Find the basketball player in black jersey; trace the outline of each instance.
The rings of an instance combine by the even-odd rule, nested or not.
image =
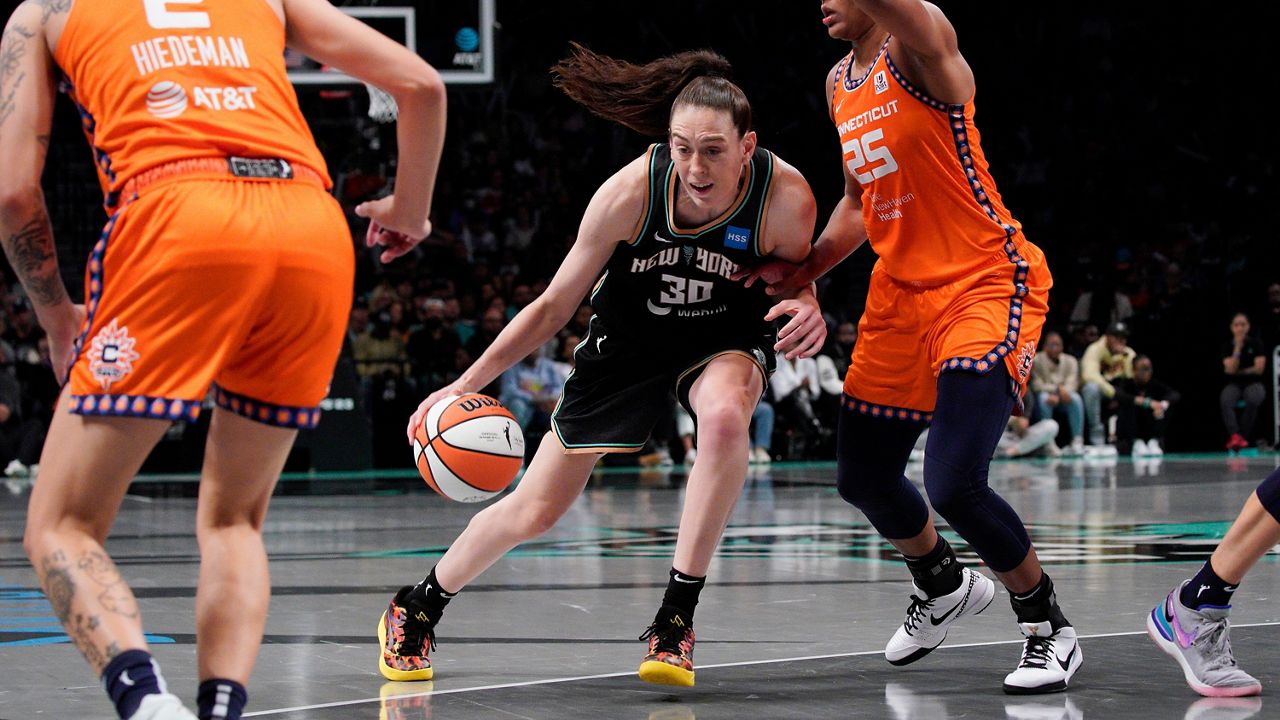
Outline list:
[[[592,112],[651,137],[667,136],[669,143],[655,145],[604,183],[588,205],[576,241],[545,293],[522,311],[458,381],[425,399],[409,423],[410,438],[432,404],[449,395],[477,391],[554,335],[571,317],[586,294],[596,313],[580,346],[549,431],[516,490],[476,515],[422,583],[400,589],[380,621],[380,672],[390,680],[422,680],[432,677],[429,658],[435,627],[448,600],[509,550],[546,532],[571,507],[603,453],[640,450],[663,409],[662,399],[672,388],[697,422],[699,455],[690,473],[668,589],[654,621],[642,637],[650,642],[639,676],[655,684],[694,685],[692,617],[712,557],[746,477],[750,418],[780,350],[793,358],[815,355],[825,337],[825,327],[811,286],[774,305],[762,287],[748,288],[730,279],[740,266],[750,267],[766,256],[799,263],[808,255],[816,214],[814,197],[801,173],[757,145],[746,95],[727,78],[730,68],[724,58],[706,51],[679,53],[640,67],[601,56],[575,45],[573,55],[553,67],[558,87]],[[772,321],[784,314],[793,318],[776,334]]]

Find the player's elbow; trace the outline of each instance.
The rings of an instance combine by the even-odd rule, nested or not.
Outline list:
[[[404,74],[398,87],[390,90],[396,97],[398,101],[413,99],[421,101],[435,102],[442,100],[445,96],[445,82],[437,70],[425,61],[418,59]]]
[[[6,184],[0,188],[0,220],[25,222],[34,211],[42,205],[43,197],[39,185],[35,183],[16,182]]]

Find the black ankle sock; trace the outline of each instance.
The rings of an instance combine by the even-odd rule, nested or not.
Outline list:
[[[665,592],[662,605],[664,609],[668,608],[682,615],[686,623],[691,623],[701,590],[705,585],[705,577],[696,577],[682,573],[673,568],[671,568],[668,587]]]
[[[1019,623],[1037,623],[1049,621],[1054,630],[1071,625],[1066,619],[1058,605],[1052,579],[1043,571],[1039,583],[1031,590],[1022,594],[1010,593],[1011,603]]]
[[[438,622],[443,613],[445,607],[457,593],[451,593],[444,590],[436,578],[434,566],[430,572],[424,580],[412,588],[408,595],[408,599],[414,602],[415,606],[425,612],[428,618],[433,625]]]
[[[1233,593],[1237,590],[1238,584],[1233,585],[1220,578],[1213,569],[1210,561],[1206,561],[1198,573],[1186,584],[1182,587],[1179,597],[1180,601],[1185,607],[1198,610],[1207,606],[1220,607],[1229,607]]]
[[[128,650],[117,655],[103,670],[102,679],[106,691],[115,705],[120,718],[128,718],[136,712],[143,699],[148,695],[165,693],[167,689],[158,665],[154,662],[150,653],[142,650]]]
[[[197,695],[197,713],[199,720],[239,720],[247,702],[247,691],[238,681],[217,678],[202,681],[199,685]]]
[[[917,586],[932,598],[948,594],[959,588],[962,582],[962,573],[963,565],[958,561],[952,548],[942,536],[938,535],[934,548],[923,557],[904,556],[908,568]]]

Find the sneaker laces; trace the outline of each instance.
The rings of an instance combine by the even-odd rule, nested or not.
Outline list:
[[[1199,645],[1203,643],[1204,649],[1200,654],[1211,659],[1203,666],[1208,670],[1223,670],[1239,667],[1234,657],[1229,636],[1229,623],[1224,620],[1212,623],[1208,632],[1198,634],[1192,645]]]
[[[405,630],[405,644],[412,643],[414,647],[420,648],[425,647],[431,652],[436,651],[436,639],[433,627],[426,627],[419,631],[415,631]]]
[[[415,649],[418,653],[422,653],[422,648],[426,648],[431,652],[436,651],[436,640],[434,630],[435,623],[426,622],[416,619],[410,612],[410,608],[405,606],[405,620],[402,627],[404,638],[400,646]]]
[[[645,641],[656,638],[655,651],[660,651],[684,654],[688,651],[684,647],[687,636],[686,628],[679,627],[670,621],[662,622],[655,620],[638,638],[638,640]]]
[[[1053,652],[1054,636],[1031,636],[1026,639],[1023,656],[1018,668],[1028,668],[1047,669],[1048,663]]]
[[[909,596],[911,603],[907,611],[907,616],[904,626],[908,632],[913,634],[925,616],[928,610],[932,608],[934,602],[933,598],[923,600],[913,594]]]

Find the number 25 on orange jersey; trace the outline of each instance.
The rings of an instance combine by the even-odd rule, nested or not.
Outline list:
[[[852,153],[852,157],[848,159],[847,164],[850,172],[858,182],[864,185],[898,170],[899,166],[886,145],[873,146],[873,143],[882,142],[884,138],[884,128],[878,128],[865,133],[859,138],[854,138],[844,143],[842,149],[846,155]],[[875,161],[884,161],[867,172],[864,171],[867,166]]]

